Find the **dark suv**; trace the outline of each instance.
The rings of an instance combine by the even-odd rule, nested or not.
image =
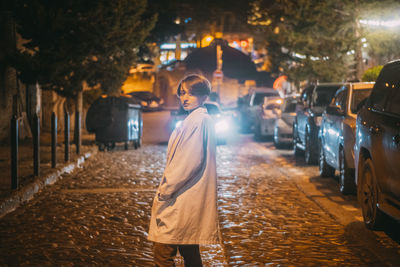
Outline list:
[[[356,139],[354,149],[355,159],[357,191],[358,199],[360,203],[365,224],[368,228],[373,229],[380,228],[383,224],[386,218],[386,214],[400,221],[400,59],[389,63],[384,66],[377,79],[371,94],[367,99],[364,106],[359,111],[356,122]]]
[[[319,153],[318,140],[318,133],[322,118],[321,116],[325,108],[331,101],[335,93],[343,84],[341,83],[326,83],[324,84],[310,85],[303,90],[296,105],[296,115],[293,126],[293,141],[294,153],[297,158],[300,154],[300,150],[305,150],[305,160],[307,164],[313,164],[317,163]]]

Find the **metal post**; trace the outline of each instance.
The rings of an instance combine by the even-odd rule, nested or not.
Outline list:
[[[18,187],[18,121],[17,116],[14,115],[11,120],[11,189],[17,189]]]
[[[80,155],[81,141],[81,120],[80,113],[78,110],[75,115],[75,130],[76,136],[75,140],[76,150],[76,154]]]
[[[33,117],[33,149],[34,169],[34,175],[37,176],[39,175],[40,171],[40,122],[38,117],[36,113],[35,113]]]
[[[64,141],[65,149],[64,158],[65,162],[68,162],[69,160],[69,154],[70,136],[70,122],[69,113],[66,111],[64,115]]]
[[[52,168],[55,168],[56,166],[57,156],[56,152],[57,140],[57,118],[54,112],[52,114],[51,129],[52,137],[51,156],[52,154],[51,164]]]

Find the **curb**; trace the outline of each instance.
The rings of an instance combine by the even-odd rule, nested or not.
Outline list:
[[[23,203],[30,201],[34,196],[37,193],[48,185],[50,185],[58,181],[60,176],[67,173],[70,173],[85,162],[89,158],[97,153],[97,148],[92,148],[87,152],[80,156],[73,162],[65,164],[63,166],[56,169],[51,173],[43,176],[36,177],[34,181],[19,189],[13,192],[10,196],[6,198],[1,200],[0,207],[0,218],[13,211],[17,208]]]

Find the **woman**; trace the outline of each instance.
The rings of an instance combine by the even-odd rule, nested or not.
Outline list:
[[[182,106],[189,114],[179,127],[174,130],[169,140],[166,165],[162,179],[154,199],[148,239],[154,242],[154,257],[156,266],[174,266],[173,258],[178,250],[183,257],[186,266],[202,266],[199,248],[199,244],[218,244],[217,197],[216,150],[216,141],[213,121],[203,104],[211,90],[209,81],[200,75],[189,75],[182,80],[178,86],[177,93]]]

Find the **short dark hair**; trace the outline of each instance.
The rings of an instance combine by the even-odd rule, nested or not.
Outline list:
[[[190,93],[191,94],[195,96],[207,96],[210,94],[211,90],[211,86],[209,81],[203,76],[195,74],[192,74],[187,76],[179,83],[177,91],[177,95],[180,96],[181,92],[181,88],[183,87],[187,88]]]

